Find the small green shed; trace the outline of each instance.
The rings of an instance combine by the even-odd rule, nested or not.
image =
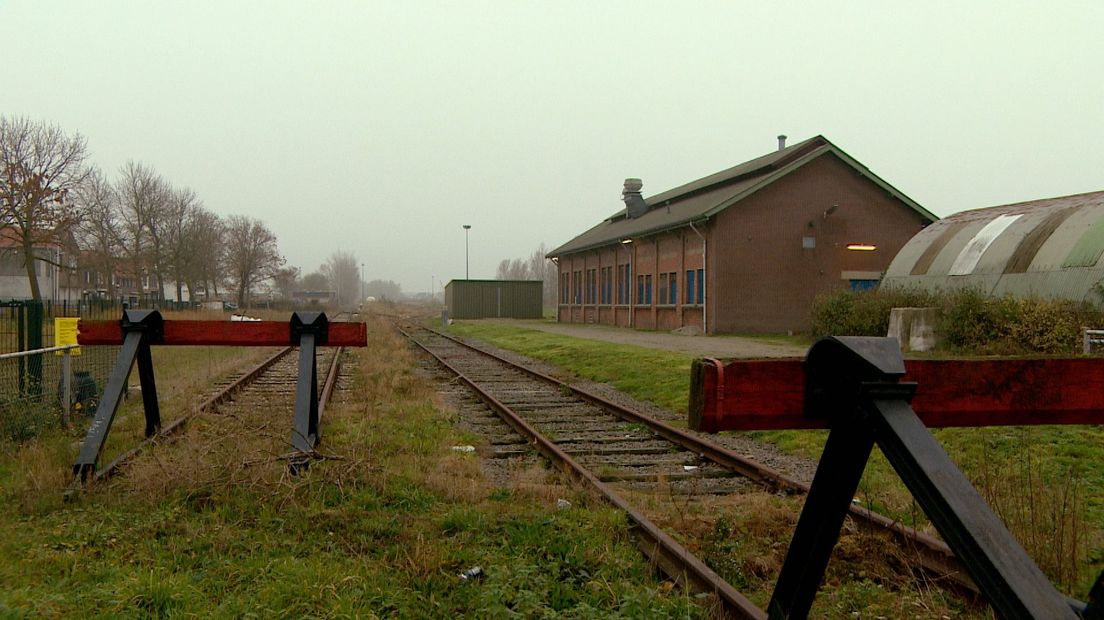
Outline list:
[[[543,282],[538,280],[452,280],[445,287],[445,303],[450,317],[456,319],[501,318],[542,318]]]

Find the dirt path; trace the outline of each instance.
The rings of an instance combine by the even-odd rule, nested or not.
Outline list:
[[[772,343],[744,337],[730,336],[688,336],[664,332],[654,332],[595,325],[557,323],[541,320],[483,319],[489,322],[580,338],[666,350],[683,352],[702,357],[733,358],[758,358],[803,357],[808,348],[779,343]]]

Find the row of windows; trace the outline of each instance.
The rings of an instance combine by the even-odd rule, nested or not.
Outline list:
[[[617,265],[616,274],[612,266],[560,274],[560,299],[562,304],[591,304],[610,305],[615,303],[621,306],[630,302],[631,271],[628,264]],[[655,302],[661,305],[673,305],[678,303],[680,283],[678,272],[665,272],[656,277],[657,288]],[[691,269],[685,271],[683,304],[703,304],[704,296],[704,269]],[[637,275],[635,301],[636,305],[651,305],[653,301],[653,274]]]

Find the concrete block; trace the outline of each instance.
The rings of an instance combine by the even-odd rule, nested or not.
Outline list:
[[[901,346],[903,352],[913,351],[920,352],[933,350],[937,343],[936,327],[939,317],[938,308],[893,308],[891,311],[887,336],[897,338]]]

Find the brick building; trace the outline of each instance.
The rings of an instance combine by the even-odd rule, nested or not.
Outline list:
[[[866,288],[876,285],[895,254],[920,229],[938,219],[820,135],[788,147],[780,135],[778,151],[644,199],[640,179],[626,179],[623,196],[626,207],[548,254],[558,264],[559,284],[558,320],[666,330],[692,325],[709,333],[802,331],[808,328],[810,305],[817,294],[841,287]]]

